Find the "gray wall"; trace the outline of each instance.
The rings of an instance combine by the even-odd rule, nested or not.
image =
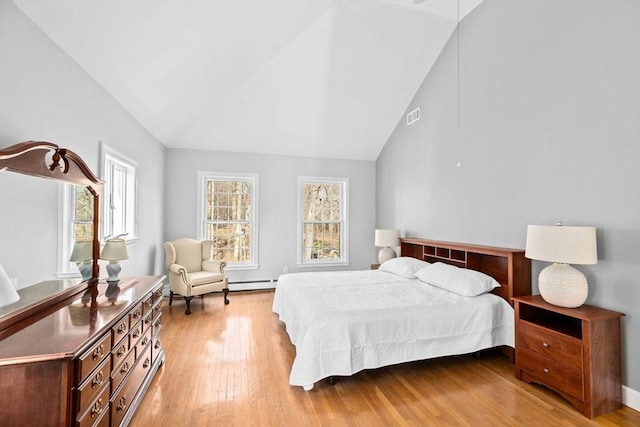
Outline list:
[[[261,267],[257,270],[228,271],[230,282],[277,279],[286,265],[291,273],[300,270],[296,267],[297,183],[297,176],[341,177],[349,179],[350,249],[350,269],[366,269],[377,258],[373,242],[375,214],[375,162],[305,158],[301,157],[175,149],[167,149],[166,197],[166,222],[165,233],[168,240],[184,237],[197,238],[197,194],[199,187],[197,177],[198,171],[258,174],[259,198],[259,263]],[[304,267],[304,271],[314,271]]]
[[[90,168],[97,174],[99,159],[99,140],[139,162],[138,178],[139,240],[130,250],[131,258],[123,263],[123,275],[140,275],[164,272],[162,248],[164,225],[163,192],[165,148],[36,26],[12,3],[12,2],[0,1],[0,147],[6,147],[26,140],[41,140],[53,142],[74,151],[84,158]],[[50,185],[48,194],[36,192],[32,184],[14,177],[4,177],[7,186],[0,186],[0,203],[6,207],[10,202],[10,195],[22,193],[30,195],[21,199],[19,217],[33,223],[33,227],[17,227],[15,223],[5,223],[0,230],[0,242],[25,241],[27,231],[39,238],[43,230],[56,236],[58,207],[56,185]],[[46,275],[56,270],[56,243],[42,243],[36,246],[38,259],[45,264],[37,266]],[[12,277],[11,267],[5,260],[17,252],[10,246],[0,246],[0,261]],[[30,284],[31,276],[19,277],[19,286]]]
[[[599,264],[579,267],[589,281],[589,303],[625,313],[623,320],[623,383],[636,391],[640,389],[640,206],[640,2],[624,0],[598,1],[485,1],[461,23],[459,45],[460,95],[457,90],[458,40],[455,33],[406,111],[421,106],[422,120],[408,127],[401,121],[377,161],[377,223],[394,224],[408,235],[499,246],[524,247],[527,224],[553,224],[560,219],[567,225],[591,225],[597,227]],[[534,282],[545,263],[533,261]],[[460,130],[456,129],[459,98]]]

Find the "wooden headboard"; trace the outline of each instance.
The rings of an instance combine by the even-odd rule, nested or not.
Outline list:
[[[482,272],[494,278],[501,284],[500,288],[494,289],[493,293],[505,299],[513,306],[511,298],[531,294],[531,261],[524,256],[524,250],[449,242],[415,238],[400,238],[401,256],[409,256],[429,262],[441,262]]]

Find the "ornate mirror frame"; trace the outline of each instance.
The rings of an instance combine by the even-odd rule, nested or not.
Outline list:
[[[103,182],[93,174],[82,158],[72,151],[61,147],[54,143],[41,141],[27,141],[4,148],[0,148],[0,174],[4,171],[10,171],[42,178],[57,180],[62,182],[85,186],[93,197],[93,222],[91,278],[79,285],[58,294],[49,296],[27,307],[0,319],[0,335],[8,328],[40,311],[45,306],[50,306],[97,285],[99,278],[99,266],[98,262],[100,250],[99,229],[100,195],[102,191]]]

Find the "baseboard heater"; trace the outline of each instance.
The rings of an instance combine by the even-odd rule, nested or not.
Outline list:
[[[239,281],[229,282],[229,287],[231,292],[238,291],[252,290],[273,289],[276,285],[277,279],[265,279],[263,280],[259,280]]]
[[[258,283],[274,283],[278,281],[278,279],[265,279],[263,280],[255,280],[245,281],[241,281],[227,282],[230,284],[239,284]]]

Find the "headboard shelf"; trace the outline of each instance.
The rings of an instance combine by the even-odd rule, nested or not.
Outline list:
[[[531,294],[531,261],[524,257],[524,249],[505,248],[416,238],[400,238],[401,255],[417,258],[431,263],[442,262],[464,268],[472,269],[490,275],[500,283],[501,287],[492,291],[512,304],[511,298]]]

